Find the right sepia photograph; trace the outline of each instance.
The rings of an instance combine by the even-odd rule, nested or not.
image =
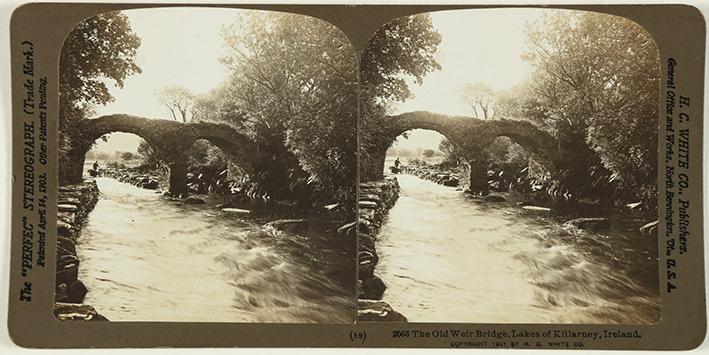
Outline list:
[[[656,324],[661,316],[658,263],[657,208],[658,115],[660,76],[660,55],[652,37],[636,22],[608,14],[573,10],[508,8],[441,11],[398,18],[385,24],[370,39],[361,57],[359,171],[358,321],[384,321],[492,323]]]

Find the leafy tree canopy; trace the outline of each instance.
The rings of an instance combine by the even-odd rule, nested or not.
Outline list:
[[[141,40],[132,30],[127,17],[119,12],[109,12],[87,19],[75,27],[66,38],[60,55],[59,71],[59,151],[60,183],[70,183],[68,176],[76,176],[76,173],[70,174],[67,170],[83,169],[80,165],[68,158],[68,151],[74,146],[87,144],[81,136],[80,122],[92,114],[95,105],[103,105],[114,100],[109,92],[108,85],[112,83],[121,88],[127,76],[142,72],[134,60],[137,49],[140,45]]]
[[[60,56],[59,88],[64,109],[71,108],[83,109],[89,108],[93,105],[103,105],[112,101],[113,97],[109,93],[107,83],[112,82],[118,87],[122,87],[127,76],[138,73],[142,71],[134,61],[134,57],[141,41],[139,37],[132,31],[127,17],[119,12],[110,12],[95,16],[84,21],[74,28],[66,38]]]
[[[440,34],[434,30],[430,16],[425,14],[396,18],[378,29],[370,39],[361,57],[360,68],[361,72],[360,131],[360,173],[363,181],[381,178],[382,173],[376,161],[377,157],[382,156],[388,147],[382,144],[386,139],[386,133],[389,128],[385,118],[388,104],[404,101],[411,98],[412,94],[405,79],[413,77],[415,82],[420,84],[427,73],[441,68],[439,63],[435,60],[435,54],[441,39]]]
[[[559,139],[568,161],[560,167],[559,178],[563,185],[576,186],[576,196],[606,194],[605,198],[641,198],[651,203],[656,192],[657,110],[659,79],[659,55],[652,39],[638,24],[624,18],[597,13],[557,12],[528,27],[529,50],[525,58],[535,66],[531,100],[537,104],[533,111],[545,113],[536,116],[540,124]]]
[[[255,178],[274,195],[283,196],[299,194],[312,194],[317,199],[353,200],[355,195],[356,159],[356,127],[357,77],[356,54],[345,35],[333,26],[315,18],[292,14],[253,12],[244,15],[234,24],[223,29],[223,35],[227,51],[221,61],[231,69],[231,75],[226,84],[228,100],[245,115],[244,124],[251,132],[259,146],[260,155],[256,169],[260,173]]]

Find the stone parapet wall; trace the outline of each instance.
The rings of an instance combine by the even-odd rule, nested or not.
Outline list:
[[[55,300],[59,306],[55,306],[55,316],[59,319],[105,319],[96,313],[92,307],[82,304],[87,291],[86,287],[78,278],[78,273],[80,262],[76,252],[76,247],[80,233],[87,216],[94,208],[99,198],[99,190],[95,180],[89,179],[78,184],[59,187],[58,192],[56,278],[55,287]]]
[[[389,176],[382,180],[363,183],[359,185],[359,197],[358,238],[359,242],[358,259],[358,291],[358,321],[406,321],[405,317],[391,308],[386,302],[380,301],[384,293],[386,286],[381,279],[374,274],[378,259],[375,247],[376,240],[383,221],[386,215],[396,202],[399,195],[399,184],[395,177]]]

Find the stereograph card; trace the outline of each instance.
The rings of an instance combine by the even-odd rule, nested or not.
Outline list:
[[[15,344],[35,348],[135,347],[424,347],[549,349],[693,349],[702,343],[706,334],[702,178],[705,21],[700,11],[690,5],[335,5],[31,3],[15,9],[11,22],[12,138],[12,228],[8,326]]]

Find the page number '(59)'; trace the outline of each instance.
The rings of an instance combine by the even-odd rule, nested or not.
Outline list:
[[[358,342],[363,344],[365,341],[367,337],[367,335],[366,331],[360,330],[354,330],[349,332],[349,337],[352,343],[353,342]]]

